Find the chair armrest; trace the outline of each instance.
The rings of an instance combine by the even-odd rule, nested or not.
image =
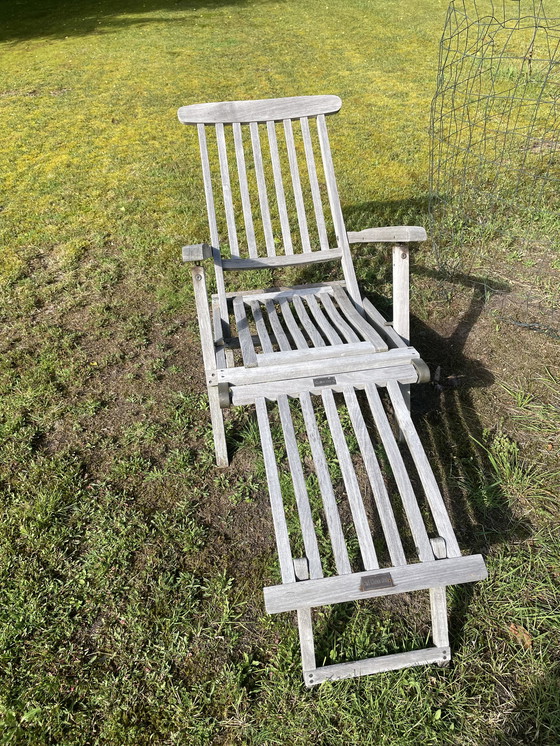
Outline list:
[[[182,258],[183,262],[187,262],[191,261],[195,262],[199,262],[212,257],[213,247],[207,244],[203,243],[202,244],[190,245],[182,247]]]
[[[426,231],[423,227],[413,226],[391,226],[366,229],[358,232],[348,232],[348,239],[349,243],[364,243],[387,242],[396,243],[421,242],[427,239]]]

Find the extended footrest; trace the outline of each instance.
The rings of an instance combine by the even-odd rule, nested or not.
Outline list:
[[[282,583],[265,589],[265,602],[268,613],[297,610],[305,681],[309,686],[325,681],[434,662],[443,665],[450,660],[445,592],[447,585],[486,578],[485,563],[480,555],[462,557],[437,483],[408,411],[399,382],[387,381],[385,387],[367,382],[363,394],[346,385],[338,398],[328,386],[315,397],[305,390],[291,397],[279,393],[273,403],[259,396],[255,401],[269,490]],[[315,660],[311,612],[312,607],[413,591],[429,588],[435,648],[317,668]],[[400,445],[394,431],[401,432],[404,442]],[[294,560],[294,549],[304,560]]]

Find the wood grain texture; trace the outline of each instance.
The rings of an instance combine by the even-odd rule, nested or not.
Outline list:
[[[283,123],[291,178],[301,241],[302,248],[304,253],[311,252],[311,248],[306,214],[300,176],[299,172],[297,154],[295,148],[292,121],[289,119],[284,119]]]
[[[447,662],[451,659],[451,652],[449,647],[435,647],[425,649],[383,656],[352,662],[319,667],[305,672],[304,677],[305,684],[309,687],[328,681],[334,681],[422,665]]]
[[[312,607],[395,594],[406,592],[481,580],[487,578],[487,571],[482,555],[469,556],[412,564],[401,567],[384,568],[345,575],[324,578],[297,583],[285,584],[264,588],[265,606],[268,613],[278,613],[304,607]],[[362,589],[362,578],[389,573],[395,585],[389,587]]]
[[[316,383],[316,378],[312,377],[299,378],[245,385],[236,385],[231,388],[232,405],[252,404],[259,396],[272,401],[282,394],[296,396],[303,392],[321,393],[323,388]],[[363,389],[369,384],[376,384],[384,387],[389,379],[412,383],[417,381],[417,372],[412,364],[343,373],[336,374],[336,384],[329,386],[334,392],[342,392],[345,387],[352,386],[358,389]]]
[[[277,465],[266,402],[262,397],[255,401],[258,424],[267,479],[271,509],[281,574],[283,583],[296,583],[289,537],[280,484]]]
[[[241,125],[234,123],[233,128],[234,144],[241,198],[249,256],[252,258],[257,258],[257,249],[250,196],[249,192]]]
[[[363,566],[367,569],[375,569],[379,567],[368,520],[358,482],[336,405],[332,391],[326,389],[322,395],[325,412],[341,470],[354,525],[360,548]]]
[[[282,172],[278,148],[276,130],[274,122],[270,121],[267,124],[268,136],[276,195],[279,214],[284,251],[286,255],[291,255],[294,253],[287,208],[286,203]]]
[[[387,344],[378,333],[360,314],[344,290],[337,286],[334,290],[334,295],[339,307],[349,321],[360,333],[365,339],[370,341],[375,346],[378,351],[386,351],[388,348]]]
[[[341,99],[334,95],[324,95],[322,96],[305,96],[255,100],[234,101],[196,104],[180,107],[178,111],[179,121],[184,124],[194,124],[201,123],[212,124],[220,122],[225,123],[237,122],[242,123],[274,121],[279,121],[288,118],[296,118],[335,113],[339,110],[342,104]]]
[[[303,265],[331,261],[341,259],[342,253],[340,249],[330,249],[325,251],[320,251],[297,254],[273,256],[251,259],[235,258],[223,260],[223,268],[227,271],[234,271]]]
[[[367,243],[388,242],[393,243],[422,242],[427,239],[426,231],[423,227],[413,226],[391,226],[389,227],[379,227],[367,229],[360,231],[348,231],[348,237],[349,243]]]
[[[257,359],[255,350],[243,301],[239,296],[233,300],[237,331],[242,353],[243,363],[246,368],[257,367]]]
[[[276,254],[275,250],[273,230],[270,214],[269,202],[263,163],[259,129],[258,124],[250,123],[250,132],[253,156],[261,216],[263,226],[266,249],[268,257],[272,257]]]

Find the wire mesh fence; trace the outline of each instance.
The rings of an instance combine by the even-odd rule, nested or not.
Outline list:
[[[540,269],[560,270],[560,20],[548,17],[542,0],[451,0],[440,45],[437,85],[431,112],[430,204],[431,232],[439,268],[449,273],[470,271],[475,266],[500,268],[499,276],[508,280],[508,267],[520,266],[525,274],[538,273]],[[549,307],[554,307],[560,300],[557,289],[547,293]],[[526,298],[525,306],[534,305],[535,298]],[[541,308],[543,299],[539,296],[536,303]]]

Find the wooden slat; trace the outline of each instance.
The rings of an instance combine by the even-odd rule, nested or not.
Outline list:
[[[245,158],[241,127],[239,123],[233,123],[233,130],[234,142],[237,167],[240,189],[242,205],[249,256],[253,258],[257,257],[257,248],[252,213],[251,203],[248,186]]]
[[[214,336],[214,342],[216,346],[216,361],[217,367],[223,368],[228,367],[226,357],[224,343],[224,338],[220,313],[219,302],[212,300],[212,316]]]
[[[239,251],[231,186],[229,172],[226,141],[225,138],[224,125],[220,123],[216,125],[216,132],[221,179],[224,202],[224,207],[226,215],[226,221],[228,233],[228,237],[231,254],[235,256],[239,256]]]
[[[427,239],[426,232],[424,228],[416,226],[392,226],[388,227],[377,227],[355,232],[348,231],[348,237],[349,243],[390,242],[390,243],[421,242]]]
[[[351,568],[336,500],[320,434],[316,420],[311,398],[309,393],[303,393],[299,395],[306,429],[323,503],[324,511],[332,547],[336,567],[339,574],[346,574],[351,572]]]
[[[316,665],[316,661],[314,649],[314,640],[313,636],[311,610],[309,609],[298,609],[297,614],[299,636],[302,661],[302,671],[314,670]]]
[[[240,366],[232,370],[218,368],[214,383],[226,382],[234,384],[245,384],[269,381],[276,381],[309,376],[318,376],[335,375],[339,373],[369,369],[382,368],[387,368],[408,363],[418,358],[418,354],[412,347],[403,349],[394,349],[384,353],[362,354],[346,357],[341,357],[325,360],[305,360],[294,364],[287,370],[285,366],[275,368],[271,366],[255,368],[248,368]],[[275,308],[268,313],[271,324],[276,337],[281,332],[282,340],[281,344],[290,344],[277,318],[274,323]],[[256,302],[250,302],[254,317],[257,322]],[[271,300],[266,304],[272,304]],[[258,324],[257,329],[260,336]]]
[[[181,107],[178,111],[178,119],[185,124],[195,124],[201,122],[211,124],[219,122],[228,123],[237,122],[241,123],[264,122],[271,120],[279,121],[284,119],[335,113],[340,109],[342,103],[339,97],[334,95],[322,95],[320,96],[305,96],[255,100],[221,102],[197,104]]]
[[[292,184],[298,222],[303,252],[311,252],[311,248],[308,229],[307,220],[303,196],[296,152],[295,147],[292,123],[290,119],[286,119],[283,121]]]
[[[243,361],[244,367],[251,368],[257,366],[257,358],[243,301],[239,295],[233,302],[238,336],[242,352]]]
[[[250,130],[253,155],[261,215],[263,226],[267,255],[271,257],[275,256],[274,239],[269,207],[266,183],[263,164],[258,124],[253,121],[250,125]]]
[[[333,219],[337,244],[343,251],[342,264],[345,278],[350,296],[354,302],[360,303],[360,294],[348,242],[338,191],[333,165],[325,118],[322,114],[317,119],[317,128],[325,178],[326,182],[330,208]]]
[[[449,646],[449,641],[447,612],[446,589],[445,587],[430,588],[430,604],[432,623],[432,638],[436,646]]]
[[[262,313],[261,307],[259,302],[255,300],[250,300],[249,303],[252,311],[260,341],[261,347],[265,353],[273,353],[273,346],[266,327]]]
[[[280,298],[278,304],[281,310],[289,332],[297,348],[301,350],[306,350],[306,352],[299,354],[308,355],[309,351],[307,341],[299,328],[289,303],[288,299],[284,297],[285,298]],[[257,363],[261,365],[264,363],[262,356]],[[293,351],[285,353],[287,355],[297,351],[291,350]],[[282,357],[282,364],[284,364],[284,354]]]
[[[365,390],[374,419],[398,488],[419,558],[424,562],[433,559],[433,553],[422,516],[414,493],[406,467],[392,431],[375,385],[368,385]]]
[[[268,137],[273,171],[273,175],[280,221],[284,250],[285,255],[290,255],[294,254],[286,203],[280,160],[279,156],[275,125],[273,121],[268,121],[267,126]]]
[[[320,333],[316,328],[308,313],[304,303],[300,296],[293,296],[293,304],[297,314],[305,330],[312,342],[317,347],[324,347],[326,344]]]
[[[199,143],[205,195],[210,232],[211,243],[213,247],[219,248],[219,241],[212,185],[211,173],[208,154],[207,145],[206,130],[204,124],[199,124],[197,128],[199,139]]]
[[[295,576],[288,532],[282,497],[276,460],[268,416],[268,412],[265,400],[260,397],[255,403],[263,456],[264,460],[277,547],[281,574],[283,583],[295,583]]]
[[[265,605],[267,613],[278,613],[304,607],[314,607],[413,591],[485,579],[488,575],[482,555],[475,555],[411,564],[400,567],[385,568],[346,575],[327,577],[316,580],[273,586],[264,589]],[[367,589],[363,590],[362,579],[380,577],[390,574],[393,586],[386,584],[382,587],[374,587],[374,583],[368,584]]]
[[[366,314],[372,324],[374,324],[381,335],[385,335],[389,339],[393,346],[399,347],[403,347],[407,346],[403,339],[395,332],[392,326],[375,307],[368,299],[363,299],[363,307]]]
[[[349,324],[344,319],[333,302],[330,296],[325,295],[321,300],[325,311],[339,331],[346,339],[349,343],[359,343],[360,339]],[[373,349],[377,349],[376,348],[372,345]]]
[[[322,578],[323,574],[318,546],[304,474],[287,396],[279,396],[278,401],[278,407],[293,487],[296,500],[300,526],[311,578]]]
[[[297,362],[302,362],[312,360],[326,360],[334,358],[342,358],[351,356],[364,354],[371,355],[375,353],[373,345],[369,342],[361,342],[312,348],[306,347],[302,344],[296,344],[301,349],[285,352],[280,355],[278,353],[266,354],[257,354],[257,361],[259,366],[272,365],[291,365]],[[296,325],[293,316],[294,324],[288,323],[288,329],[290,333],[295,334]],[[281,302],[281,308],[290,308],[286,300],[283,306]],[[299,332],[304,341],[303,335]]]
[[[350,322],[360,333],[366,339],[372,342],[378,351],[383,351],[388,349],[387,344],[375,330],[358,312],[350,299],[342,288],[338,287],[334,289],[334,296],[341,310]]]
[[[291,345],[284,329],[281,324],[277,314],[275,306],[272,300],[265,301],[265,306],[272,329],[281,351],[291,351]]]
[[[332,325],[323,312],[316,299],[314,296],[307,296],[306,298],[307,304],[315,320],[321,331],[328,339],[331,345],[339,345],[344,342]]]
[[[244,259],[240,258],[224,259],[222,262],[224,270],[236,270],[234,271],[303,265],[336,260],[340,260],[341,256],[341,251],[337,249],[331,249],[327,251],[315,252],[308,252],[304,254],[294,254],[286,256],[273,256],[254,259]]]
[[[308,118],[303,116],[300,120],[303,138],[305,152],[316,222],[321,250],[329,250],[329,244],[325,221],[315,160]]]
[[[219,238],[215,210],[215,206],[213,194],[211,173],[208,154],[205,124],[199,124],[197,127],[203,176],[203,180],[211,240],[212,245],[217,288],[219,296],[220,311],[224,330],[224,334],[229,334],[229,317],[225,295],[225,287],[221,261],[221,255],[219,249]]]
[[[409,275],[410,253],[408,245],[396,245],[392,247],[393,267],[393,328],[404,340],[408,345],[410,342],[410,294]]]
[[[322,396],[326,415],[341,470],[361,552],[363,564],[366,569],[375,569],[379,567],[365,508],[348,447],[340,421],[336,405],[332,391],[328,390],[322,392]]]
[[[387,388],[400,429],[403,434],[421,480],[432,515],[439,534],[445,539],[448,557],[460,556],[460,550],[440,491],[428,459],[410,415],[399,386],[396,382],[390,382]]]
[[[312,294],[327,292],[333,294],[333,285],[339,285],[344,286],[344,281],[330,281],[327,283],[311,283],[304,285],[283,286],[267,289],[250,289],[226,293],[226,298],[229,300],[237,295],[241,294],[244,298],[248,296],[257,297],[266,295],[267,297],[274,298],[286,295],[286,296]]]
[[[251,404],[260,396],[274,401],[281,394],[296,396],[303,392],[321,393],[323,386],[317,383],[314,377],[306,377],[279,381],[233,386],[231,390],[232,404],[237,405]],[[352,386],[362,390],[368,383],[374,383],[381,386],[385,386],[388,380],[396,380],[406,383],[413,383],[417,381],[417,371],[412,364],[373,369],[336,374],[337,383],[329,387],[334,391],[341,391],[347,386]]]
[[[406,559],[392,507],[387,491],[379,463],[375,453],[357,397],[354,389],[345,389],[344,394],[345,400],[360,449],[369,479],[392,564],[396,566],[406,565]]]
[[[451,657],[450,647],[434,647],[425,649],[376,657],[352,662],[324,666],[303,672],[305,683],[309,687],[328,681],[334,681],[417,666],[438,663],[444,663],[450,661]]]

